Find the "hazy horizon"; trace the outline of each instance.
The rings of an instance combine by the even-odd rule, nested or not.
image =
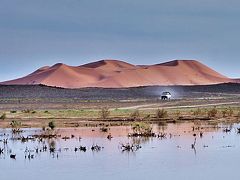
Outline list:
[[[91,62],[104,59],[115,59],[124,61],[133,64],[156,64],[177,59],[192,59],[197,60],[222,74],[232,78],[240,78],[240,61],[238,60],[239,44],[240,39],[238,35],[240,24],[238,18],[240,14],[238,8],[240,4],[237,0],[223,1],[212,0],[192,1],[188,0],[178,1],[152,0],[148,1],[140,0],[127,0],[117,1],[105,0],[101,1],[93,0],[71,0],[67,1],[61,0],[40,1],[22,0],[0,0],[0,37],[1,41],[0,46],[0,65],[2,69],[0,73],[0,81],[10,80],[24,76],[43,66],[52,65],[59,62],[74,66],[80,65]]]

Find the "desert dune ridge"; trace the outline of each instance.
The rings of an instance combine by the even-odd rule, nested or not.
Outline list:
[[[0,83],[4,85],[42,85],[66,88],[81,88],[90,87],[113,88],[121,88],[145,86],[188,85],[204,85],[226,83],[235,81],[217,72],[196,60],[175,60],[163,63],[151,65],[135,65],[119,60],[102,60],[78,66],[70,66],[62,63],[58,63],[52,66],[45,66],[24,77]]]

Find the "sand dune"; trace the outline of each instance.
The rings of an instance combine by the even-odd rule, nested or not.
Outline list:
[[[160,64],[152,65],[133,65],[122,61],[114,60],[103,60],[86,64],[79,66],[70,66],[60,63],[54,65],[50,67],[48,66],[43,67],[28,75],[22,78],[0,83],[7,85],[14,85],[41,84],[49,86],[53,86],[67,88],[99,87],[108,88],[113,88],[134,87],[141,86],[164,85],[202,85],[223,83],[235,81],[225,76],[222,75],[208,67],[195,60],[176,60]]]

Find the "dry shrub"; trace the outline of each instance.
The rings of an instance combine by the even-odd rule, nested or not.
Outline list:
[[[208,111],[208,117],[212,118],[210,117],[216,117],[216,116],[218,112],[217,108],[215,107],[209,110]]]
[[[103,119],[107,119],[109,117],[110,113],[109,109],[107,107],[103,107],[100,111],[99,114],[101,119],[102,118]]]
[[[6,113],[3,113],[0,117],[1,120],[5,120],[7,118]]]
[[[139,119],[140,115],[140,114],[139,110],[136,110],[130,114],[130,117],[134,119]]]
[[[156,116],[158,119],[163,118],[167,118],[168,116],[168,112],[166,110],[162,109],[157,109],[156,114]]]

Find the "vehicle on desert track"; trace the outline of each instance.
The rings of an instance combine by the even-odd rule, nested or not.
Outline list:
[[[161,99],[164,100],[170,100],[172,96],[170,92],[163,92],[161,96]]]

